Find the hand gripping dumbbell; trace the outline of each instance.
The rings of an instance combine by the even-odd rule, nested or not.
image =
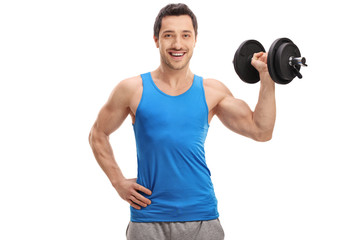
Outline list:
[[[300,72],[301,66],[307,66],[305,57],[301,57],[300,51],[296,45],[288,38],[279,38],[273,42],[269,50],[267,58],[267,64],[269,73],[274,82],[281,84],[289,84],[295,77],[302,78],[302,76]],[[261,43],[255,40],[247,40],[241,44],[235,53],[233,62],[235,70],[239,77],[246,83],[257,83],[260,79],[259,72],[250,64],[254,53],[261,52],[265,52],[265,50]]]

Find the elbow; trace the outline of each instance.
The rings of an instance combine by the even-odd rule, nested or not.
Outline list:
[[[89,134],[88,139],[90,146],[92,146],[92,142],[93,136],[92,129]]]
[[[109,140],[109,136],[102,131],[100,130],[95,126],[94,125],[90,131],[88,138],[89,143],[92,148],[99,142],[102,142],[104,140]]]
[[[94,141],[96,137],[96,134],[95,127],[92,127],[88,136],[88,140],[91,147],[93,146]]]
[[[253,139],[258,142],[267,142],[271,140],[272,139],[272,135],[273,131],[271,130],[272,131],[261,132],[257,134],[256,135]]]
[[[256,141],[261,142],[267,142],[271,140],[272,138],[271,134],[270,136],[267,136],[256,139]]]
[[[88,137],[89,144],[91,145],[91,139],[92,135],[91,130]]]

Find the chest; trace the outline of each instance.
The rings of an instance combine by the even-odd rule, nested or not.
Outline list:
[[[220,92],[209,86],[208,87],[205,81],[204,82],[204,88],[206,103],[208,107],[209,112],[208,115],[208,121],[209,125],[212,119],[215,114],[215,108],[218,103],[219,103],[223,96]],[[130,100],[130,114],[132,118],[132,123],[135,123],[136,113],[138,107],[141,100],[143,89],[142,85],[139,85],[139,86],[135,92]],[[159,89],[170,95],[178,95],[182,93],[181,91],[172,91],[168,89],[162,88]],[[161,111],[160,107],[158,111]],[[155,113],[158,114],[162,114],[160,113]]]

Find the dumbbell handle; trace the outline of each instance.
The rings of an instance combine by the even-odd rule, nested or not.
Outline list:
[[[293,70],[297,77],[300,79],[302,78],[302,76],[298,69],[294,66],[302,66],[307,67],[306,61],[305,57],[293,57],[293,56],[289,58],[289,65],[293,67]]]
[[[306,58],[304,57],[293,57],[293,56],[289,58],[289,65],[292,66],[297,65],[307,67],[308,65],[306,63]]]

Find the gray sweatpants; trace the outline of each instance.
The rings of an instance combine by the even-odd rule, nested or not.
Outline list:
[[[219,219],[218,217],[217,219],[205,221],[176,222],[150,222],[146,223],[136,222],[129,222],[126,232],[127,240],[223,240],[225,235]]]

